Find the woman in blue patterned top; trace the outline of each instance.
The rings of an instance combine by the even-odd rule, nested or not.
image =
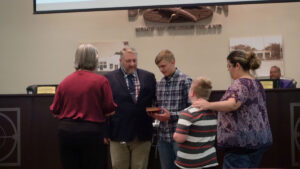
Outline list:
[[[260,82],[251,75],[250,70],[256,70],[260,65],[260,61],[253,52],[247,53],[243,51],[232,51],[227,58],[227,67],[231,76],[234,81],[224,94],[220,101],[216,102],[209,102],[203,99],[193,104],[193,105],[198,107],[202,110],[206,110],[208,109],[218,111],[217,144],[220,149],[224,150],[223,168],[258,168],[263,154],[272,144],[272,135],[268,118],[266,103],[266,97],[265,92]]]

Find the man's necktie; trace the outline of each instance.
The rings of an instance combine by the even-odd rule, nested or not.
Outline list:
[[[134,76],[131,74],[126,77],[128,78],[129,90],[130,94],[134,102],[136,102],[136,92],[134,80]]]

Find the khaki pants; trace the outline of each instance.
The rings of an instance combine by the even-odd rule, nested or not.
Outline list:
[[[132,140],[134,141],[123,143],[112,141],[110,143],[110,151],[112,163],[112,168],[115,169],[129,169],[130,166],[130,169],[147,169],[149,153],[150,153],[151,141],[140,141],[137,139]]]

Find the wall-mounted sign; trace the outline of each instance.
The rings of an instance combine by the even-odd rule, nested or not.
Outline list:
[[[221,32],[222,26],[221,24],[211,24],[207,25],[199,24],[186,24],[182,25],[180,24],[178,25],[174,25],[156,26],[140,26],[135,28],[136,33],[149,33],[160,32],[169,31],[167,32],[173,31],[186,30],[195,31],[196,35],[198,33],[204,33],[204,32],[212,34],[217,34]]]

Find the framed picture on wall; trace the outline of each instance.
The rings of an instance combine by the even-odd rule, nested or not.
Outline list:
[[[268,78],[269,76],[270,68],[275,65],[276,66],[280,67],[282,75],[284,75],[284,62],[282,48],[282,37],[280,36],[268,36],[264,37],[251,37],[235,38],[231,38],[230,41],[230,51],[237,50],[252,51],[260,58],[262,62],[260,68],[256,70],[255,74],[259,78]]]
[[[120,52],[124,47],[124,46],[128,45],[128,41],[106,41],[102,42],[88,42],[93,45],[97,48],[99,53],[97,54],[99,55],[98,62],[98,66],[96,70],[96,73],[104,75],[102,74],[105,74],[107,72],[119,69],[120,67],[120,60],[119,62],[120,56]]]

